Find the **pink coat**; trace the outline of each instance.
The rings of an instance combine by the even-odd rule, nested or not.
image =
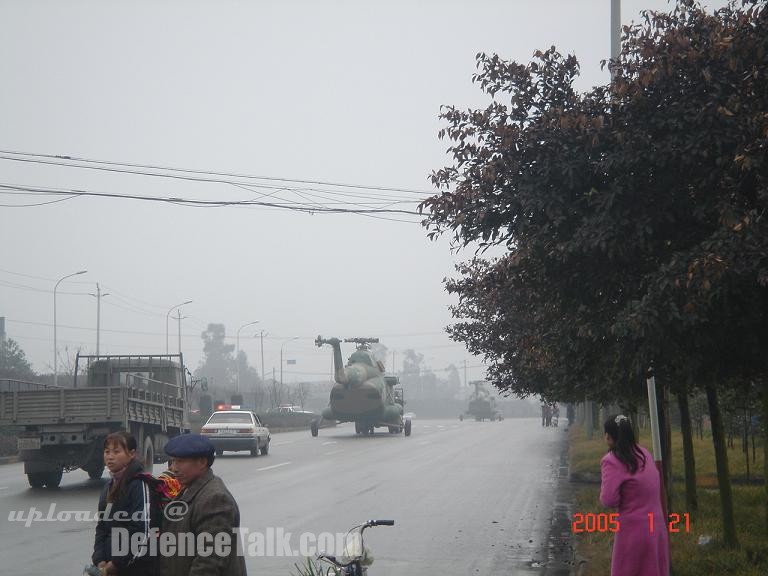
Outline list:
[[[638,471],[632,475],[625,465],[610,451],[601,460],[601,483],[600,500],[603,505],[612,508],[618,508],[619,527],[615,533],[611,566],[611,576],[669,576],[669,543],[666,520],[663,516],[660,493],[660,476],[651,454],[645,448],[639,447],[646,459],[645,467],[640,460]],[[653,512],[653,531],[651,531],[649,515]]]

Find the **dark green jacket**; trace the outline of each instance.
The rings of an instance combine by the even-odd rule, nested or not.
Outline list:
[[[246,576],[246,568],[239,536],[234,530],[240,526],[239,509],[233,497],[222,481],[209,469],[206,474],[196,480],[173,501],[166,506],[162,532],[178,535],[184,533],[192,533],[196,542],[198,534],[207,533],[213,536],[220,532],[229,533],[231,543],[229,555],[221,556],[213,553],[206,557],[198,555],[186,555],[160,556],[160,573],[164,576]],[[169,510],[184,510],[184,504],[173,504],[179,500],[187,505],[186,512],[176,521],[169,521]]]

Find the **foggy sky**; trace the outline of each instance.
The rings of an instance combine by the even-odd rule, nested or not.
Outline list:
[[[439,106],[480,107],[489,102],[471,81],[477,51],[493,52],[526,63],[534,51],[555,44],[562,53],[575,53],[581,64],[580,90],[609,80],[598,61],[609,56],[609,0],[373,2],[348,1],[266,2],[253,0],[204,2],[0,1],[0,149],[289,178],[406,188],[431,192],[428,173],[445,165],[447,143],[437,140]],[[431,243],[420,225],[352,215],[314,215],[263,208],[194,208],[112,199],[81,198],[41,207],[0,209],[0,316],[7,316],[7,334],[20,343],[37,371],[50,371],[53,354],[53,284],[63,275],[85,268],[89,272],[60,285],[58,300],[59,349],[95,351],[96,300],[88,295],[99,281],[111,295],[103,298],[101,353],[164,353],[166,311],[177,302],[195,300],[183,309],[183,351],[192,370],[202,357],[200,333],[209,322],[224,323],[233,344],[237,326],[258,319],[259,324],[241,331],[241,348],[261,371],[257,331],[265,329],[265,368],[279,370],[279,348],[288,337],[301,337],[285,345],[285,356],[297,362],[284,368],[287,382],[328,376],[331,352],[313,346],[315,336],[377,336],[392,350],[417,349],[434,370],[468,361],[470,380],[482,377],[480,362],[444,334],[453,300],[443,291],[442,278],[453,274],[454,263],[471,257],[469,250],[452,255],[447,239]],[[0,182],[159,196],[236,199],[254,196],[231,187],[0,161]],[[635,18],[641,8],[665,9],[664,0],[623,1],[623,23]],[[0,194],[1,205],[37,199]],[[177,350],[176,322],[170,323],[171,351]]]

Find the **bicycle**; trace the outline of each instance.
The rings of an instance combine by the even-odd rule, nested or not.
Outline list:
[[[368,567],[373,563],[373,556],[369,549],[365,547],[363,536],[364,531],[368,528],[379,526],[391,526],[395,525],[395,520],[371,520],[349,530],[346,534],[343,555],[338,557],[331,555],[322,554],[318,555],[318,560],[331,564],[324,576],[366,576]]]

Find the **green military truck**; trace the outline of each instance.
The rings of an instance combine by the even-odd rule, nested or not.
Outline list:
[[[0,426],[19,426],[18,449],[30,486],[54,488],[60,484],[63,473],[81,468],[93,479],[100,478],[103,472],[103,440],[109,433],[125,429],[137,437],[138,452],[149,472],[154,462],[160,462],[166,442],[172,437],[189,431],[189,408],[187,383],[182,355],[80,356],[76,358],[74,384],[72,389],[7,380],[0,382]]]

